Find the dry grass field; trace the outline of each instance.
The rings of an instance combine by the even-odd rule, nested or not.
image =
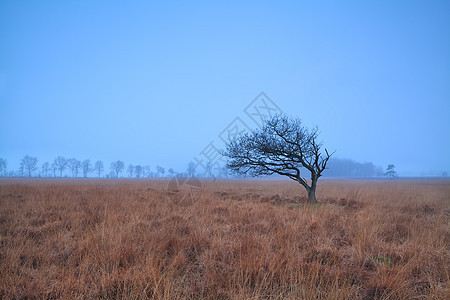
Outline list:
[[[50,180],[2,179],[0,185],[0,298],[5,299],[75,299],[79,298],[126,299],[429,299],[450,299],[450,181],[319,181],[317,196],[321,204],[306,205],[306,193],[300,185],[290,181],[240,180],[203,181],[203,191],[183,187],[178,193],[167,191],[168,180]]]

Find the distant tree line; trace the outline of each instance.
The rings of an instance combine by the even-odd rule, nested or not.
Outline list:
[[[329,177],[371,177],[384,176],[384,169],[380,166],[375,166],[373,163],[369,162],[364,163],[356,162],[350,159],[331,158],[328,162],[327,168],[324,172],[324,176]]]
[[[8,170],[8,163],[6,159],[0,157],[0,177],[62,177],[85,178],[91,177],[104,178],[153,178],[176,177],[211,177],[224,178],[229,176],[229,172],[225,166],[217,166],[213,167],[210,163],[203,168],[199,168],[194,162],[190,162],[183,171],[177,171],[173,168],[167,168],[157,165],[153,168],[148,165],[139,165],[130,164],[126,165],[123,161],[119,160],[110,163],[108,171],[102,160],[98,160],[92,163],[90,159],[79,160],[75,158],[66,158],[62,156],[58,156],[51,162],[45,161],[41,165],[36,157],[25,155],[20,162],[18,170]],[[396,178],[397,176],[394,165],[389,165],[385,171],[381,166],[377,166],[370,162],[362,163],[350,159],[332,158],[329,159],[326,170],[322,173],[324,177],[376,177],[385,176],[391,178]],[[244,175],[235,175],[235,177],[247,177]],[[442,173],[444,177],[448,176],[447,173]]]
[[[220,168],[216,174],[212,174],[211,168],[203,172],[198,172],[197,166],[194,162],[190,162],[187,166],[185,171],[177,171],[172,168],[167,168],[157,165],[154,169],[147,165],[137,165],[129,164],[126,166],[124,162],[120,160],[114,161],[110,164],[109,171],[105,169],[104,161],[98,160],[92,163],[90,159],[80,160],[73,158],[68,158],[61,156],[56,157],[52,162],[45,161],[41,165],[36,157],[26,155],[21,160],[17,171],[7,171],[7,160],[0,157],[0,176],[7,177],[61,177],[84,178],[92,177],[105,178],[117,178],[121,177],[136,178],[145,178],[182,177],[228,177],[225,167]]]

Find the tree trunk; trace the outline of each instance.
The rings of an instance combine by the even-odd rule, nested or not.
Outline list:
[[[312,179],[311,186],[308,190],[308,197],[309,203],[315,203],[317,202],[315,193],[316,191],[317,178],[318,179],[316,176],[312,176],[311,181]]]
[[[316,201],[315,190],[315,186],[314,188],[310,188],[308,192],[308,197],[309,203],[314,203],[318,202]]]

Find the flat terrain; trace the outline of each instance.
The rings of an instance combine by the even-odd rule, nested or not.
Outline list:
[[[201,190],[198,184],[168,187],[169,180],[146,180],[0,179],[0,299],[33,298],[186,299],[446,299],[450,294],[450,181],[319,181],[317,195],[320,205],[306,205],[306,193],[300,185],[289,181],[247,180],[201,181]]]

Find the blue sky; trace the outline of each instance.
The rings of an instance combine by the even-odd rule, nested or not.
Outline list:
[[[336,156],[384,166],[394,162],[400,175],[439,174],[450,169],[450,1],[244,1],[229,1],[225,3],[190,1],[13,1],[2,0],[0,6],[0,156],[8,160],[8,169],[15,169],[23,155],[37,156],[40,163],[53,160],[57,155],[110,162],[121,158],[125,163],[157,165],[183,170],[236,117],[244,115],[243,110],[262,90],[288,115],[302,118],[306,125],[318,125],[325,147],[336,151]]]

